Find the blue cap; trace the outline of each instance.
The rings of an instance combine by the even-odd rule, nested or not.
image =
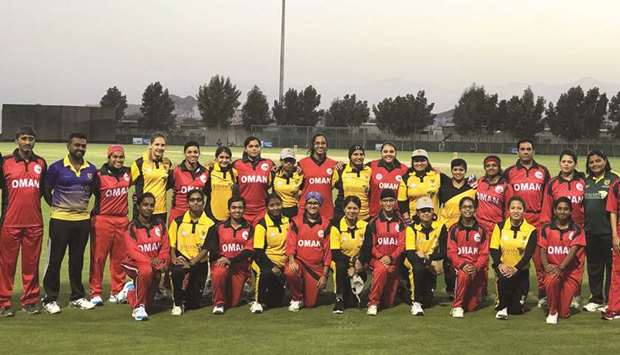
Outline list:
[[[318,201],[321,206],[323,202],[323,200],[322,196],[319,192],[313,191],[309,192],[308,192],[305,198],[305,200],[306,204],[309,200],[313,199]]]

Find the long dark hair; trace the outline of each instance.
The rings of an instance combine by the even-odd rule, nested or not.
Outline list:
[[[586,171],[588,175],[593,175],[592,172],[589,167],[589,159],[593,156],[600,156],[606,163],[604,170],[604,172],[608,172],[611,171],[611,166],[607,156],[602,150],[594,149],[587,154],[586,163]]]

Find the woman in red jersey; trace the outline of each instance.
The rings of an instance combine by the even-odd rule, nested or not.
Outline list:
[[[187,193],[192,190],[197,189],[201,190],[206,193],[206,188],[209,176],[209,172],[204,166],[199,163],[200,153],[200,147],[198,142],[194,141],[190,141],[184,144],[185,159],[176,167],[168,177],[167,188],[173,190],[172,207],[170,211],[168,225],[175,219],[183,215],[188,210]]]
[[[311,144],[310,156],[300,160],[298,164],[303,175],[302,191],[300,199],[299,211],[305,211],[305,203],[307,194],[311,192],[318,192],[323,198],[323,203],[320,210],[321,215],[325,218],[332,219],[334,211],[334,206],[332,194],[332,179],[333,173],[339,163],[327,156],[327,151],[328,145],[327,138],[323,133],[318,133],[313,136]]]
[[[382,190],[388,188],[396,191],[398,196],[398,189],[401,181],[404,174],[406,174],[408,169],[406,165],[400,162],[397,158],[397,151],[394,144],[388,142],[381,145],[381,158],[370,162],[371,173],[369,199],[369,204],[370,216],[373,217],[377,215],[381,208],[381,201],[380,196]]]

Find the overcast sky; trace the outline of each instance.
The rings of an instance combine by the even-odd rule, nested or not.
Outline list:
[[[473,82],[506,90],[521,90],[528,85],[560,85],[588,77],[611,83],[620,83],[620,0],[439,0],[427,1],[402,0],[287,0],[287,17],[285,87],[302,88],[312,83],[323,96],[323,107],[335,97],[354,91],[373,104],[380,98],[424,89],[440,110],[452,107],[461,91]],[[278,91],[281,0],[99,0],[3,0],[0,9],[0,103],[96,104],[107,87],[116,85],[126,94],[130,103],[139,103],[145,86],[158,80],[177,96],[195,95],[198,87],[216,73],[229,76],[245,94],[254,83],[262,88],[272,102]]]

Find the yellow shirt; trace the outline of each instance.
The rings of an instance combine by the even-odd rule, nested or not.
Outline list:
[[[352,259],[358,257],[361,248],[364,240],[364,236],[366,229],[368,223],[366,221],[359,219],[354,228],[349,228],[349,227],[346,221],[346,217],[342,217],[337,226],[332,226],[330,233],[330,250],[340,250],[345,255]]]
[[[496,225],[495,224],[490,244],[490,249],[496,249],[501,251],[501,263],[514,267],[522,258],[529,240],[532,235],[536,232],[536,228],[524,220],[521,225],[517,230],[513,230],[510,219],[508,219]]]
[[[280,225],[276,226],[274,222],[267,213],[264,218],[261,219],[255,227],[254,232],[253,247],[256,249],[264,249],[267,257],[275,264],[280,267],[283,267],[287,259],[286,253],[286,237],[288,230],[289,220],[286,216],[282,216]]]
[[[351,164],[347,164],[341,172],[335,170],[332,176],[332,186],[338,189],[338,194],[336,202],[336,208],[342,211],[344,207],[342,204],[344,199],[348,196],[356,196],[360,199],[361,203],[359,218],[365,220],[369,218],[369,209],[368,198],[371,174],[371,170],[369,166],[364,165],[358,172]]]
[[[207,210],[209,210],[211,215],[218,221],[224,221],[229,218],[229,213],[227,204],[232,195],[233,186],[236,182],[237,173],[235,168],[231,168],[225,172],[224,172],[218,163],[215,163],[210,171],[210,175],[207,188],[208,192]]]
[[[135,181],[136,194],[140,195],[144,193],[149,192],[154,195],[156,200],[154,214],[160,214],[167,213],[166,204],[166,189],[168,177],[172,164],[168,158],[163,158],[162,162],[155,162],[150,160],[149,152],[147,150],[142,157],[133,162],[131,169],[132,181]]]
[[[435,212],[440,213],[438,193],[441,183],[440,174],[432,170],[419,177],[411,170],[403,176],[398,192],[398,202],[409,201],[409,210],[410,216],[415,215],[416,207],[416,201],[421,197],[429,197],[432,199]]]
[[[426,255],[431,255],[439,247],[440,237],[442,232],[447,234],[447,228],[441,220],[436,220],[431,223],[431,227],[427,230],[421,223],[416,223],[406,228],[406,236],[405,251],[418,251],[423,253]]]
[[[193,224],[189,210],[183,216],[179,217],[172,221],[169,227],[168,234],[171,248],[174,248],[183,256],[190,259],[196,257],[200,252],[209,229],[216,223],[205,215],[204,211],[197,222]]]
[[[279,170],[276,174],[273,180],[273,189],[276,194],[282,199],[283,207],[286,208],[293,207],[298,205],[298,194],[301,185],[303,181],[303,175],[295,171],[292,177],[287,177],[283,170]]]

